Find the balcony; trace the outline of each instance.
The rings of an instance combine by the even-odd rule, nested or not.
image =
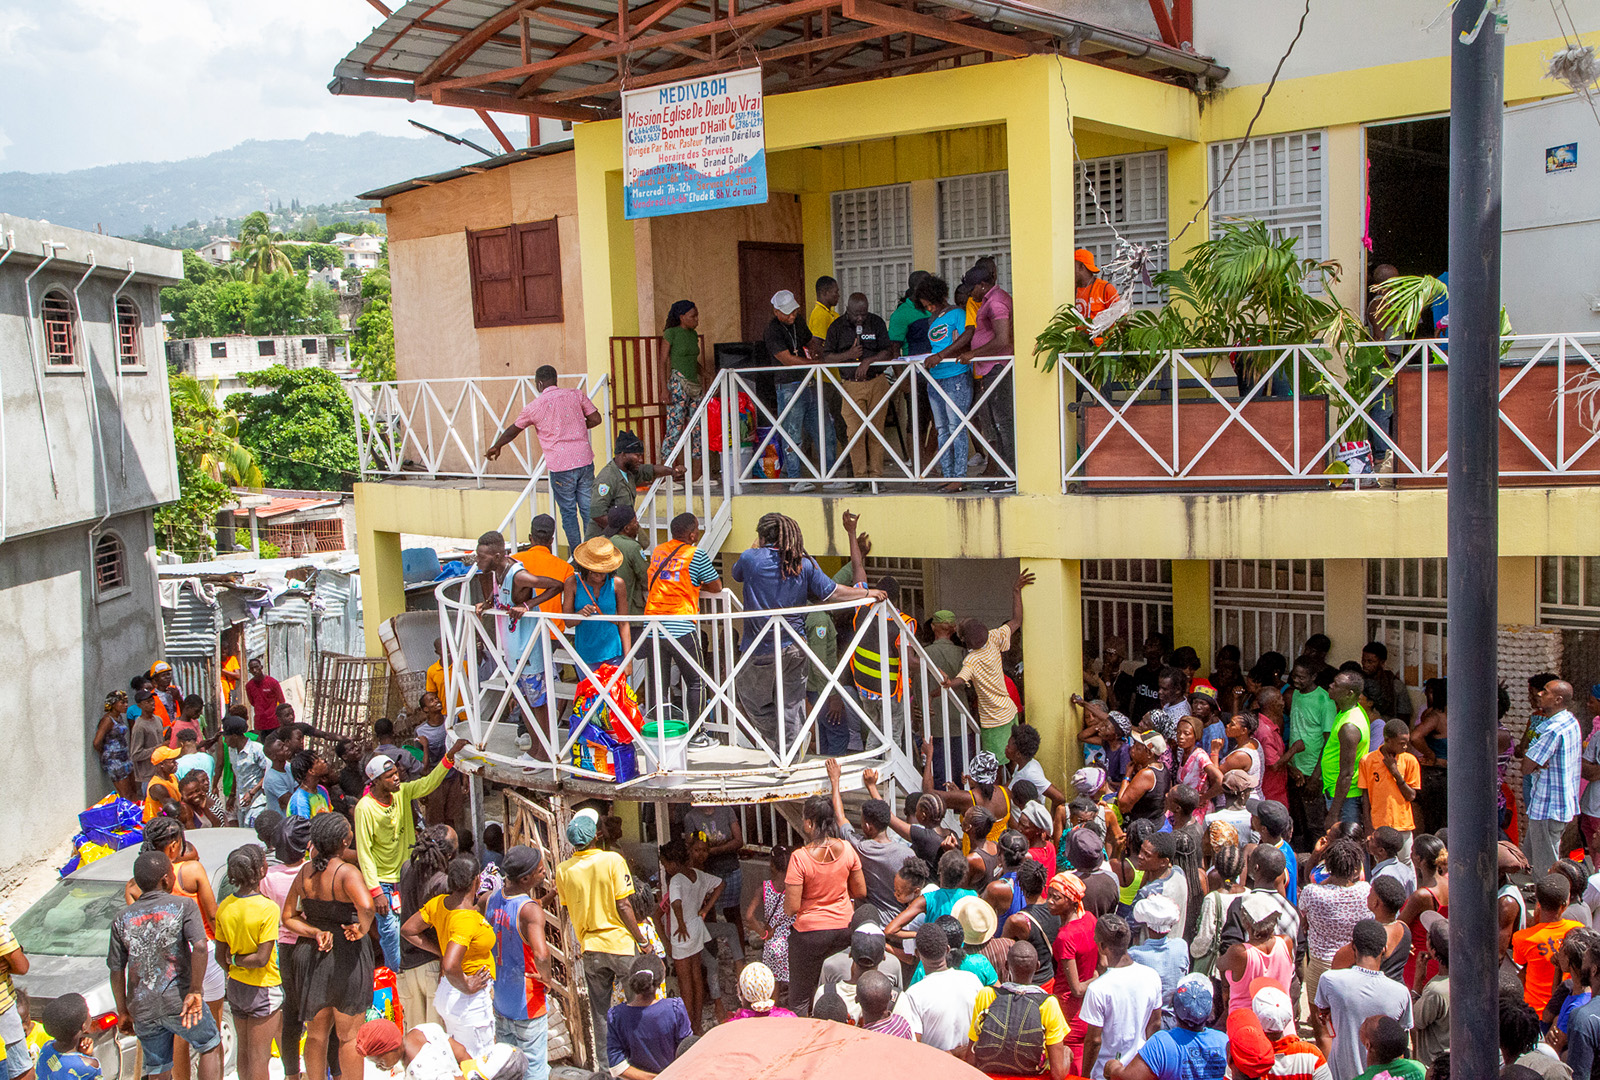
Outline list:
[[[531,376],[349,383],[354,410],[362,479],[420,478],[472,480],[482,487],[486,480],[530,480],[539,469],[543,459],[531,428],[522,432],[503,449],[496,462],[485,461],[483,453],[539,393]],[[558,385],[584,390],[604,417],[612,415],[609,382],[603,377],[591,387],[587,376],[560,376]],[[610,426],[603,426],[609,455]]]
[[[1443,339],[1357,344],[1340,358],[1319,344],[1186,350],[1156,354],[1062,354],[1057,367],[1063,410],[1063,493],[1355,490],[1380,484],[1404,488],[1443,488],[1448,477],[1448,344]],[[1515,335],[1502,340],[1498,436],[1501,485],[1536,487],[1600,483],[1600,419],[1595,404],[1600,385],[1600,334]],[[1102,380],[1091,372],[1116,371],[1120,377]],[[1362,473],[1375,460],[1382,473]]]
[[[697,658],[655,618],[538,614],[537,628],[520,655],[509,655],[502,644],[505,615],[476,611],[477,574],[444,582],[437,588],[448,698],[489,779],[522,787],[569,790],[587,796],[721,803],[743,803],[799,799],[830,790],[818,732],[829,694],[836,695],[861,733],[862,749],[838,756],[846,788],[860,787],[862,771],[872,767],[902,792],[921,786],[913,748],[931,736],[950,762],[965,761],[962,743],[975,739],[979,726],[961,698],[941,688],[937,669],[909,633],[889,644],[899,616],[889,604],[866,600],[760,612],[749,626],[731,591],[706,597],[701,614],[690,617],[703,648]],[[748,677],[753,653],[738,648],[741,631],[784,650],[785,662],[818,667],[826,685],[794,731],[779,724],[765,730],[742,709],[737,686]],[[581,659],[575,645],[576,629],[587,621],[630,622],[633,640],[619,668],[597,672]],[[905,678],[897,697],[882,675],[878,701],[854,694],[850,657],[863,641],[881,655],[898,655]],[[839,636],[838,662],[824,665],[808,641],[782,617],[816,612],[849,613],[853,629]],[[627,745],[587,753],[582,726],[572,722],[576,710],[585,719],[604,709],[611,713],[611,731]],[[688,705],[682,684],[666,684],[666,666],[674,661],[698,671],[705,690],[699,708]],[[542,675],[552,707],[535,711],[523,676]],[[533,717],[531,748],[518,748],[519,716]],[[674,737],[656,719],[680,719],[687,729]],[[590,691],[585,708],[574,710],[574,702],[586,682]],[[783,688],[779,685],[777,714],[783,715]]]

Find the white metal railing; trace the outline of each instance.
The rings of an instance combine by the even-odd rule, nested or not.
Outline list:
[[[939,730],[946,762],[963,762],[979,727],[961,697],[942,688],[938,671],[888,603],[860,600],[751,613],[739,611],[731,591],[706,596],[701,614],[686,617],[705,646],[698,657],[679,639],[666,634],[660,618],[530,614],[537,626],[519,655],[507,655],[503,642],[509,616],[489,604],[480,615],[473,593],[478,573],[444,582],[437,587],[447,697],[465,713],[468,736],[486,761],[550,775],[607,779],[575,762],[573,752],[583,730],[569,715],[576,683],[599,680],[575,647],[576,629],[587,621],[630,624],[633,637],[618,669],[600,689],[600,702],[624,719],[640,757],[638,779],[618,784],[619,789],[648,779],[711,778],[725,789],[774,790],[787,783],[818,783],[825,775],[822,760],[813,753],[819,739],[817,726],[831,695],[842,701],[848,716],[861,726],[863,750],[839,756],[842,767],[879,767],[902,786],[914,789],[921,781],[913,762],[922,739]],[[786,727],[783,679],[776,683],[776,723],[760,726],[742,708],[737,688],[757,658],[753,642],[764,642],[783,654],[782,668],[795,664],[822,670],[826,685],[795,731]],[[745,751],[735,759],[678,766],[662,725],[652,740],[626,716],[622,681],[634,688],[643,718],[665,718],[675,707],[688,723],[688,740],[703,732],[719,745]],[[853,631],[840,637],[836,662],[825,664],[789,619],[817,611],[856,613]],[[903,677],[898,697],[882,674],[877,699],[856,694],[851,662],[856,649],[861,643],[881,655],[899,655]],[[519,715],[528,719],[534,745],[526,755],[514,756],[488,748],[491,734],[499,722],[517,723]],[[697,671],[703,686],[700,708],[688,710],[686,696],[666,683],[668,664]],[[541,720],[520,679],[542,674],[548,702]],[[890,643],[898,626],[898,647]]]
[[[767,491],[796,483],[867,484],[873,490],[935,487],[952,481],[965,482],[966,474],[945,476],[940,458],[963,440],[995,464],[1000,473],[989,480],[1015,485],[1015,462],[997,450],[993,442],[1010,440],[1014,455],[1014,382],[1011,357],[985,357],[983,362],[999,362],[963,409],[917,356],[870,365],[885,370],[889,388],[877,405],[865,410],[851,399],[843,384],[858,364],[745,367],[721,370],[707,395],[720,394],[723,404],[718,414],[724,445],[738,448],[736,482],[740,492]],[[858,446],[878,448],[883,454],[883,477],[853,477],[850,466],[851,451]],[[856,432],[835,431],[836,442],[842,444],[830,460],[824,450],[833,396],[837,395],[842,417],[858,421]],[[948,411],[953,420],[926,446],[922,437],[934,407]],[[755,431],[748,441],[742,438],[741,395],[748,401]],[[996,433],[985,407],[1005,403],[1000,421],[1008,430]],[[774,449],[783,467],[779,476],[768,475],[767,450]],[[779,396],[775,379],[799,375],[798,385]],[[898,439],[891,440],[886,426],[893,411]],[[806,411],[814,415],[814,422],[801,427]],[[803,444],[809,437],[813,447],[808,454]]]
[[[1437,339],[1364,343],[1346,358],[1389,349],[1363,390],[1347,390],[1345,363],[1320,344],[1182,350],[1161,354],[1143,376],[1124,383],[1104,382],[1087,374],[1096,358],[1088,353],[1061,354],[1057,368],[1062,402],[1062,490],[1084,487],[1197,488],[1282,481],[1291,486],[1320,486],[1343,475],[1330,468],[1343,444],[1366,441],[1376,432],[1374,456],[1392,455],[1394,478],[1438,486],[1448,474],[1445,414],[1449,342]],[[1600,379],[1600,334],[1515,335],[1504,339],[1499,418],[1501,477],[1551,480],[1600,476],[1600,424],[1580,393]]]
[[[484,452],[538,394],[531,375],[350,383],[362,477],[417,475],[483,480],[487,478],[530,479],[543,461],[532,428],[526,429],[505,446],[496,462],[485,461]],[[611,413],[609,380],[602,376],[591,388],[587,375],[561,375],[557,384],[585,391],[602,415],[609,420]],[[602,425],[609,458],[610,424]]]

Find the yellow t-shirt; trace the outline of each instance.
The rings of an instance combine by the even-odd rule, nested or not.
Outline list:
[[[1052,994],[1041,994],[1041,1018],[1046,1046],[1064,1044],[1068,1028],[1058,999]],[[969,1040],[976,1042],[979,1036],[983,1016],[996,999],[996,989],[991,986],[985,986],[979,992],[974,1004],[973,1017],[969,1033]]]
[[[9,971],[0,972],[0,1013],[10,1009],[16,1004],[16,994]],[[8,925],[0,919],[0,957],[20,950],[20,946]]]
[[[215,938],[226,946],[235,957],[255,953],[264,942],[273,942],[267,965],[259,968],[230,965],[229,977],[241,983],[261,987],[279,986],[282,982],[276,945],[279,932],[280,907],[262,894],[251,896],[229,896],[218,903],[215,921]]]
[[[423,920],[434,929],[441,953],[446,953],[452,944],[462,944],[466,949],[462,964],[462,973],[470,975],[483,969],[492,977],[495,973],[494,952],[496,938],[493,929],[476,907],[449,909],[445,903],[447,898],[441,895],[429,900],[420,910]]]
[[[616,900],[633,895],[634,889],[626,860],[619,854],[594,848],[588,848],[577,852],[556,869],[556,885],[559,901],[566,907],[583,950],[616,955],[634,955],[637,950],[635,941],[616,913]]]
[[[825,339],[831,324],[839,318],[838,310],[816,301],[808,316],[807,325],[813,335],[819,339]]]

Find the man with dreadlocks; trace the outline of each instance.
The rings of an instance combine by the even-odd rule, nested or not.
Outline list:
[[[732,570],[732,578],[743,585],[743,599],[746,615],[741,650],[752,655],[735,685],[741,708],[772,749],[778,749],[778,708],[781,699],[785,742],[795,739],[805,716],[807,663],[800,642],[804,640],[804,613],[784,614],[782,624],[756,613],[766,610],[802,608],[807,602],[886,599],[884,591],[836,584],[805,551],[799,524],[785,515],[769,512],[758,521],[755,545],[742,554]],[[774,637],[783,643],[774,650]]]

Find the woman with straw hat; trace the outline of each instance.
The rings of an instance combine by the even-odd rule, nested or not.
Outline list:
[[[595,537],[580,544],[571,557],[578,571],[564,583],[563,612],[583,616],[626,616],[630,614],[625,583],[615,573],[623,561],[623,554],[606,537]],[[620,665],[631,646],[631,634],[628,622],[597,619],[581,619],[577,623],[574,635],[574,646],[578,655],[592,671],[604,663]]]

